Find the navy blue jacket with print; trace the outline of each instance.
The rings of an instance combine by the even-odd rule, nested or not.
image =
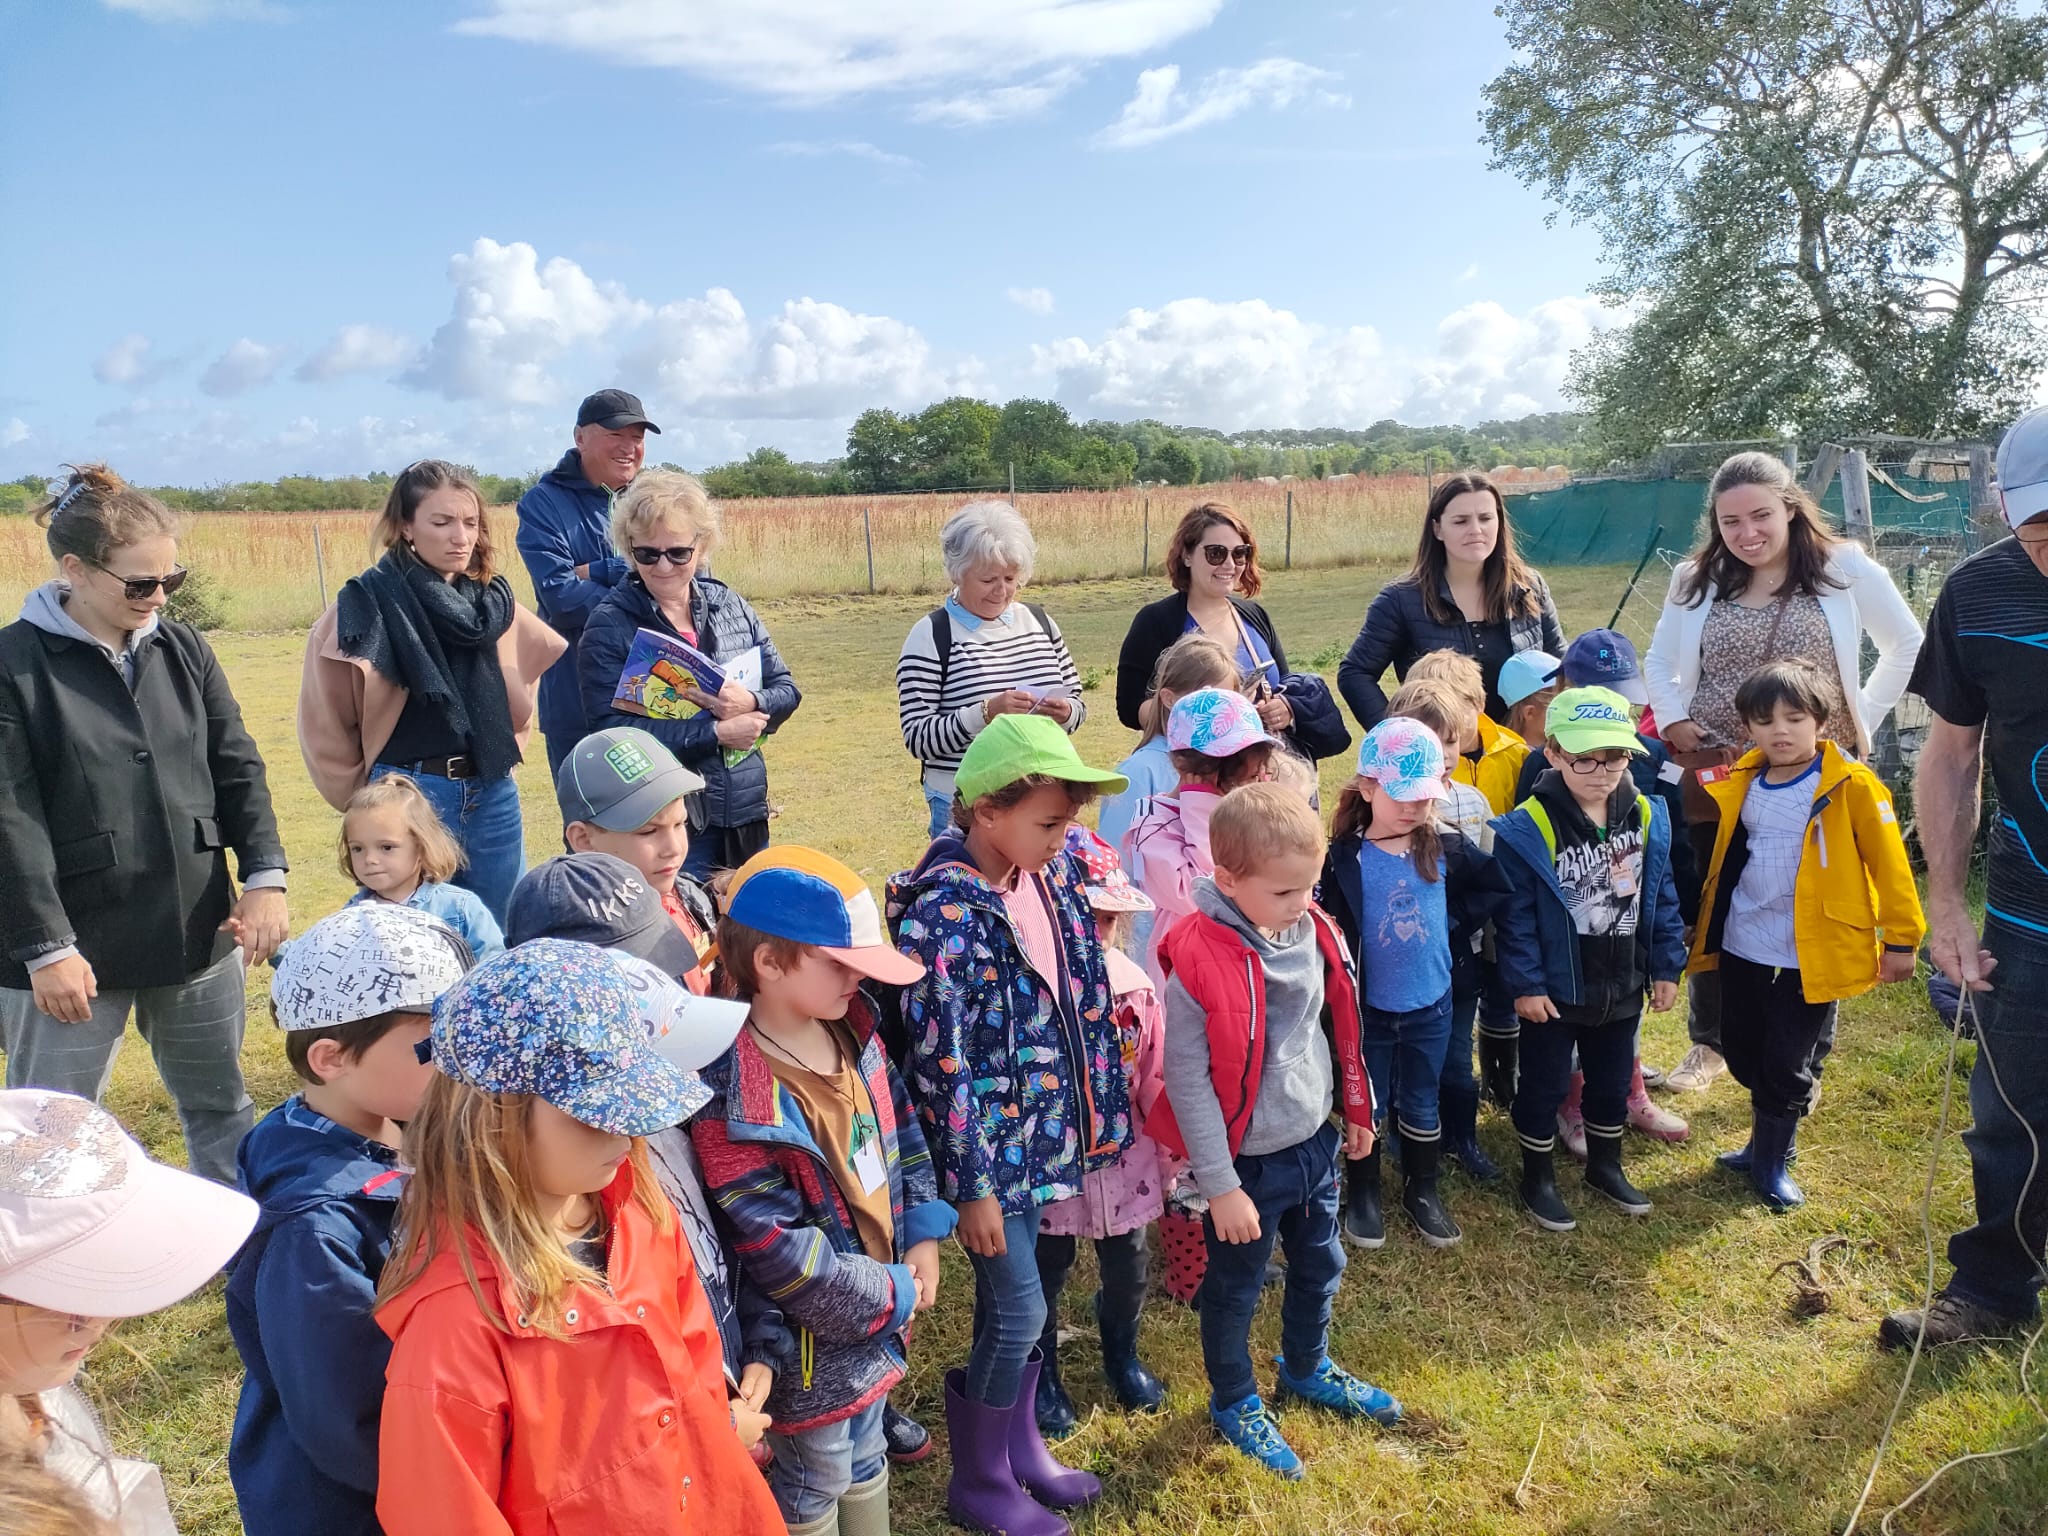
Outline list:
[[[747,1031],[702,1075],[717,1097],[689,1123],[690,1138],[744,1277],[797,1329],[796,1359],[783,1362],[765,1407],[779,1431],[793,1432],[845,1419],[884,1396],[905,1374],[903,1332],[917,1301],[914,1277],[904,1260],[910,1246],[951,1235],[956,1213],[939,1199],[926,1143],[900,1080],[888,1061],[865,998],[857,997],[847,1018],[861,1047],[858,1071],[876,1112],[889,1184],[894,1248],[891,1262],[878,1261],[863,1251],[851,1213],[796,1100],[778,1083],[773,1063]]]
[[[601,602],[586,624],[578,652],[585,711],[591,731],[626,725],[652,734],[707,783],[692,810],[692,826],[741,827],[765,819],[768,813],[767,771],[763,750],[750,753],[730,767],[715,736],[716,719],[704,711],[686,720],[661,720],[613,709],[612,702],[637,630],[644,628],[672,635],[676,632],[637,577],[632,574]],[[715,660],[734,658],[755,645],[761,650],[762,682],[757,695],[772,734],[798,709],[802,695],[757,614],[741,596],[715,578],[699,574],[691,584],[691,610],[698,649]]]
[[[229,1329],[246,1369],[229,1450],[229,1472],[247,1536],[378,1536],[375,1507],[380,1417],[391,1341],[372,1318],[376,1287],[390,1248],[393,1221],[405,1177],[394,1150],[370,1141],[322,1116],[296,1094],[265,1116],[245,1137],[238,1152],[241,1186],[262,1208],[255,1229],[231,1267],[225,1300]]]
[[[538,612],[571,644],[569,650],[542,676],[537,707],[542,735],[573,743],[585,732],[576,661],[577,643],[588,619],[609,591],[627,576],[630,567],[611,547],[609,529],[612,494],[584,477],[579,451],[572,448],[519,499],[516,546],[532,580]],[[577,566],[587,567],[588,577],[577,577]]]
[[[890,880],[887,908],[897,947],[926,965],[927,975],[901,994],[912,1100],[923,1120],[944,1198],[958,1205],[994,1195],[1006,1217],[1082,1193],[1083,1174],[1109,1166],[1133,1140],[1131,1100],[1107,967],[1076,859],[1062,851],[1044,869],[1065,975],[1045,978],[1027,960],[1001,895],[977,869],[957,832],[934,840],[917,867]]]

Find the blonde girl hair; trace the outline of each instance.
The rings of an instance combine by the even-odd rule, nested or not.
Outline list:
[[[1411,664],[1402,682],[1439,681],[1448,685],[1480,712],[1484,712],[1487,696],[1482,670],[1475,658],[1458,651],[1446,648],[1425,653]]]
[[[465,492],[474,500],[478,518],[477,538],[466,574],[480,583],[490,584],[496,573],[487,506],[471,470],[439,459],[422,459],[404,468],[394,480],[384,506],[372,528],[372,544],[381,556],[405,543],[405,530],[413,523],[422,500],[437,490],[450,489]]]
[[[700,566],[722,539],[722,516],[700,481],[685,472],[670,470],[651,470],[640,473],[614,502],[609,529],[611,541],[618,554],[630,562],[632,547],[643,540],[648,531],[666,521],[688,528],[691,545],[698,550]]]
[[[1183,636],[1162,652],[1155,666],[1148,698],[1156,702],[1162,693],[1170,692],[1176,699],[1199,689],[1211,687],[1242,692],[1243,678],[1231,649],[1199,630]],[[1165,734],[1167,709],[1154,706],[1141,736],[1141,746]]]
[[[419,849],[421,879],[427,883],[445,883],[464,866],[467,857],[413,779],[403,774],[390,774],[365,785],[353,794],[344,810],[338,841],[339,871],[352,882],[357,881],[349,848],[348,819],[359,811],[388,808],[399,810]]]
[[[568,1298],[579,1288],[603,1288],[605,1278],[573,1257],[536,1200],[530,1165],[530,1119],[536,1095],[488,1092],[437,1073],[403,1136],[404,1157],[413,1170],[401,1197],[397,1226],[400,1235],[377,1290],[380,1308],[415,1283],[442,1252],[451,1250],[479,1308],[493,1327],[510,1334],[512,1327],[478,1277],[471,1245],[480,1244],[518,1301],[523,1323],[556,1342],[568,1339],[561,1316]],[[644,1139],[634,1137],[627,1158],[635,1176],[632,1198],[660,1232],[670,1231],[675,1217],[651,1169]]]
[[[85,1495],[26,1454],[0,1456],[0,1530],[11,1536],[115,1536],[114,1529],[100,1518]]]
[[[1417,677],[1412,670],[1410,677],[1388,700],[1385,714],[1417,720],[1438,737],[1447,759],[1458,757],[1462,736],[1460,729],[1465,715],[1473,711],[1470,697],[1445,678]]]

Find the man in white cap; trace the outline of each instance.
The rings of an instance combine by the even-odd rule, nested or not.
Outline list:
[[[2037,1315],[2048,1229],[2048,1170],[2036,1166],[2048,1136],[2048,797],[2037,765],[2048,750],[2048,406],[2023,415],[2001,441],[1996,462],[2003,512],[2014,533],[1951,570],[1931,614],[1911,685],[1935,716],[1917,765],[1914,796],[1919,835],[1927,860],[1931,954],[1934,964],[1965,990],[1965,1006],[1974,1005],[1979,1051],[1969,1087],[1974,1127],[1964,1138],[1971,1154],[1977,1225],[1950,1238],[1951,1279],[1927,1309],[1895,1312],[1880,1327],[1881,1342],[1907,1348],[1920,1335],[1929,1346],[2012,1331]],[[1987,755],[1999,804],[1991,832],[1982,941],[1966,905],[1965,888],[1978,821],[1982,767]]]

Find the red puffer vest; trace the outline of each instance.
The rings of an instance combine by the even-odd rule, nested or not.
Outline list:
[[[1213,1087],[1224,1116],[1231,1154],[1235,1157],[1244,1140],[1261,1082],[1266,1031],[1264,971],[1250,943],[1234,929],[1199,911],[1174,925],[1160,951],[1161,964],[1205,1010]],[[1374,1119],[1373,1092],[1362,1062],[1359,997],[1351,956],[1334,921],[1317,907],[1309,909],[1324,964],[1325,1003],[1335,1024],[1336,1070],[1344,1120],[1369,1127]],[[1174,1157],[1186,1157],[1186,1147],[1168,1095],[1160,1096],[1145,1131]]]

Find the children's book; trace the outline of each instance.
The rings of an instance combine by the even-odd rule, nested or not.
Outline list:
[[[686,696],[691,687],[715,696],[730,680],[758,694],[761,686],[762,665],[759,647],[751,647],[724,666],[678,637],[643,628],[637,631],[614,694],[615,709],[656,719],[681,720],[697,716],[701,708]],[[759,746],[724,749],[723,756],[728,767],[735,766]]]

